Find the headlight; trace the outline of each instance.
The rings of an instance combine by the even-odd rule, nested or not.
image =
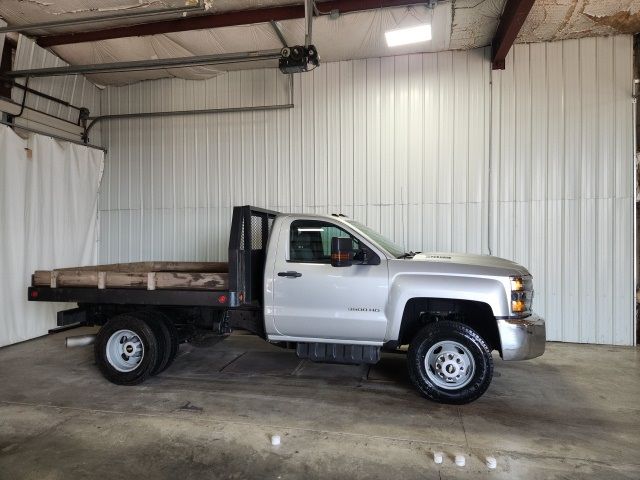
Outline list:
[[[512,291],[520,291],[524,290],[524,282],[522,278],[523,277],[511,277],[511,287]]]
[[[531,277],[524,278],[515,276],[510,278],[511,284],[511,307],[512,313],[521,315],[526,314],[531,312],[533,296],[533,289]]]

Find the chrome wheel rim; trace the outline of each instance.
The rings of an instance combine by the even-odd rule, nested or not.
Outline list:
[[[130,330],[123,329],[115,332],[111,335],[107,342],[106,349],[107,360],[112,367],[120,372],[130,372],[137,368],[144,357],[144,346],[142,341],[138,334]]]
[[[465,346],[455,341],[447,340],[438,342],[432,346],[427,353],[424,360],[426,372],[428,377],[437,387],[448,390],[453,390],[463,388],[472,380],[475,368],[475,362],[469,349]]]

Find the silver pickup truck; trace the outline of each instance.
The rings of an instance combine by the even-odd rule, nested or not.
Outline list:
[[[460,404],[475,400],[488,389],[493,373],[492,351],[497,351],[504,360],[523,360],[540,356],[545,350],[545,322],[532,311],[533,289],[532,278],[526,268],[508,260],[482,255],[410,252],[361,223],[341,215],[285,214],[248,206],[234,208],[229,245],[229,263],[156,262],[78,267],[35,272],[28,295],[30,301],[61,301],[78,303],[78,308],[58,313],[58,325],[101,325],[98,335],[69,338],[69,344],[94,344],[96,362],[106,378],[117,384],[134,385],[166,369],[176,356],[179,343],[191,340],[204,330],[225,336],[235,329],[247,330],[278,346],[295,349],[298,356],[317,362],[346,363],[376,363],[384,352],[405,353],[410,377],[420,394],[437,402]]]

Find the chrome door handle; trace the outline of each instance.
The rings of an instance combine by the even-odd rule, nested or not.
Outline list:
[[[298,272],[294,271],[287,271],[285,272],[280,272],[279,271],[278,276],[282,277],[286,277],[297,278],[302,276],[302,274]]]

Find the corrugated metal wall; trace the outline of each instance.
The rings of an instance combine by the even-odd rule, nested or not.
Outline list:
[[[632,91],[632,36],[581,39],[542,44],[516,45],[508,58],[505,71],[493,71],[492,99],[490,244],[492,254],[513,259],[529,267],[536,281],[536,309],[548,318],[548,338],[573,342],[631,344],[634,338],[633,218],[634,214]]]
[[[65,76],[29,79],[28,86],[43,93],[53,96],[66,101],[75,106],[88,108],[93,116],[99,115],[101,106],[101,90],[81,75]],[[14,70],[64,66],[69,65],[52,53],[40,47],[32,40],[20,34],[13,67]],[[78,122],[78,110],[67,107],[61,104],[29,93],[26,100],[26,106],[74,123]],[[12,92],[12,98],[14,102],[21,103],[23,98],[23,90],[15,87]],[[100,145],[100,127],[92,129],[92,143]],[[18,79],[17,81],[24,84],[24,79]],[[55,122],[51,122],[54,127]]]
[[[455,250],[506,256],[529,266],[536,278],[536,309],[547,316],[551,340],[628,344],[633,343],[633,170],[631,104],[631,37],[609,37],[516,47],[504,72],[491,72],[486,50],[404,56],[325,64],[312,73],[295,76],[294,110],[192,117],[111,121],[101,128],[109,148],[101,197],[101,262],[159,259],[221,260],[225,258],[232,205],[249,203],[284,211],[341,212],[361,220],[414,250]],[[113,113],[287,103],[287,79],[275,70],[233,72],[201,83],[168,78],[104,91],[102,112]]]
[[[225,260],[232,205],[253,204],[283,211],[341,212],[359,219],[414,249],[482,251],[483,184],[488,160],[489,69],[486,50],[403,56],[325,64],[312,73],[294,76],[294,110],[192,117],[111,121],[102,127],[109,148],[101,199],[101,260],[111,262],[145,259]],[[105,90],[103,108],[106,113],[275,104],[288,102],[287,78],[276,70],[239,71],[202,82],[168,79]]]

